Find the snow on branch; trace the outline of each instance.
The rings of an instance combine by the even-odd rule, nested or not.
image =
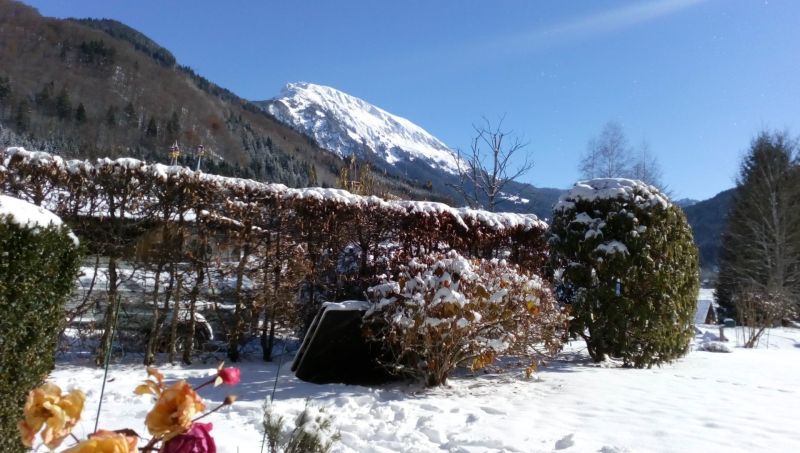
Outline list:
[[[646,208],[658,206],[665,209],[672,204],[668,198],[655,187],[637,180],[621,178],[600,178],[577,182],[571,190],[560,197],[554,209],[556,212],[574,208],[576,203],[580,201],[592,202],[596,200],[617,199],[635,203],[637,207]]]
[[[191,170],[185,167],[150,164],[137,159],[129,158],[86,160],[65,160],[59,156],[43,152],[29,151],[19,147],[6,148],[1,171],[20,175],[24,173],[35,174],[34,169],[48,173],[52,180],[62,173],[65,180],[69,175],[90,178],[99,173],[121,174],[128,171],[138,176],[163,182],[179,179],[193,180],[210,190],[224,191],[231,198],[246,198],[257,200],[278,202],[309,201],[332,206],[344,206],[410,216],[449,216],[460,227],[466,230],[473,228],[499,231],[504,230],[546,230],[547,224],[532,214],[499,213],[467,208],[454,208],[442,203],[419,201],[388,201],[375,196],[359,196],[344,190],[318,187],[306,188],[289,188],[283,184],[265,183],[244,179],[207,174]],[[34,203],[40,204],[43,200],[32,199]]]

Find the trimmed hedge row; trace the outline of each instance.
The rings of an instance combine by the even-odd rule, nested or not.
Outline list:
[[[405,259],[454,250],[467,258],[500,258],[538,275],[547,261],[546,240],[547,224],[534,215],[490,212],[423,201],[387,200],[373,196],[359,196],[343,190],[316,187],[299,188],[207,174],[182,167],[149,163],[134,159],[65,160],[57,155],[8,147],[0,163],[0,190],[54,211],[73,226],[89,251],[114,263],[135,257],[141,265],[171,269],[173,279],[181,262],[207,262],[210,271],[228,274],[236,283],[229,296],[236,308],[219,331],[227,339],[229,360],[239,360],[239,348],[255,334],[258,323],[269,325],[270,337],[263,340],[268,355],[276,323],[292,322],[296,328],[312,319],[321,302],[360,298],[385,270],[384,250],[388,249]],[[163,298],[165,310],[169,300],[196,300],[201,287],[180,292],[148,294],[155,305],[159,296]],[[191,240],[208,241],[210,251],[191,250]],[[344,249],[353,252],[354,266],[342,266]],[[101,345],[108,346],[112,325],[107,321]],[[108,285],[107,301],[117,301],[114,285]],[[298,303],[286,308],[287,294],[297,295]],[[175,240],[165,240],[166,235],[153,233],[168,229]],[[152,338],[160,332],[155,322],[149,331]],[[111,321],[114,309],[109,308],[105,319]],[[295,264],[297,272],[283,272]],[[253,283],[248,289],[242,284],[246,279]],[[149,364],[153,354],[146,354],[145,361]]]

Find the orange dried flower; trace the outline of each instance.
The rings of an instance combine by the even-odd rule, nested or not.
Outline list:
[[[121,433],[104,430],[99,430],[87,439],[64,451],[64,453],[136,453],[138,439],[133,436],[127,436]]]
[[[155,368],[147,367],[148,379],[141,384],[135,388],[134,393],[141,395],[150,393],[156,396],[160,395],[164,388],[164,376]],[[151,377],[155,379],[155,381],[149,379]]]
[[[177,435],[187,431],[191,427],[193,419],[205,409],[205,405],[191,386],[184,380],[180,380],[171,386],[161,390],[154,407],[146,416],[145,423],[150,433],[154,436],[164,436],[164,440],[168,440]]]
[[[41,436],[46,447],[53,449],[59,446],[70,433],[79,420],[85,403],[85,394],[79,390],[73,390],[66,394],[62,394],[61,388],[54,384],[46,383],[39,387],[29,392],[23,411],[24,418],[18,425],[21,435],[22,443],[28,447],[32,447],[35,436],[44,426]]]

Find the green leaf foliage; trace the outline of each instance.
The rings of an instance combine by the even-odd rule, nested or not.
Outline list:
[[[28,392],[42,383],[53,367],[57,336],[64,319],[64,303],[73,286],[79,263],[79,252],[68,235],[70,231],[65,227],[55,227],[33,230],[19,226],[7,218],[0,217],[0,373],[0,452],[22,452],[26,450],[19,441],[17,423],[22,419],[22,408]]]
[[[622,359],[627,366],[646,367],[672,360],[686,354],[693,332],[692,325],[699,282],[698,252],[693,240],[691,230],[681,209],[671,203],[653,187],[637,181],[607,179],[582,182],[555,207],[551,228],[551,258],[561,290],[561,298],[569,304],[573,318],[572,330],[585,337],[590,355],[597,362],[609,356]],[[625,184],[627,189],[611,197],[603,185]]]

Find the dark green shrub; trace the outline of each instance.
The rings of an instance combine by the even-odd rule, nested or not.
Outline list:
[[[597,362],[608,356],[622,359],[627,366],[647,367],[677,358],[686,353],[693,333],[693,319],[699,282],[697,249],[693,242],[691,230],[681,209],[673,204],[655,188],[638,181],[623,179],[597,179],[579,183],[555,205],[551,229],[551,254],[562,299],[571,304],[574,330],[585,338],[590,355]]]
[[[17,424],[22,418],[22,408],[28,392],[41,384],[53,367],[57,336],[64,319],[64,303],[74,284],[79,262],[79,253],[68,229],[62,226],[34,227],[21,226],[8,213],[8,205],[14,202],[15,207],[23,206],[22,202],[0,195],[0,376],[0,452],[21,452],[26,450],[19,441]],[[26,205],[27,213],[40,214],[40,218],[55,217],[32,205]]]

